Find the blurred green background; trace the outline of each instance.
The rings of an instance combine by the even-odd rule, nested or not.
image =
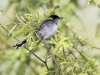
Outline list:
[[[70,24],[73,29],[78,35],[79,36],[85,38],[85,41],[90,44],[92,45],[90,46],[97,47],[92,49],[88,47],[86,48],[88,49],[84,50],[84,55],[86,55],[88,57],[95,58],[99,63],[100,61],[100,23],[100,10],[99,6],[100,2],[99,0],[0,0],[0,75],[45,75],[46,69],[42,62],[37,59],[34,55],[32,55],[25,50],[26,49],[21,48],[18,50],[15,49],[11,46],[17,42],[15,39],[15,38],[9,36],[9,32],[12,28],[15,25],[10,23],[12,21],[17,22],[15,23],[19,22],[17,18],[16,17],[15,10],[19,17],[24,14],[29,13],[28,7],[35,11],[37,10],[41,12],[42,14],[41,10],[47,11],[48,9],[54,7],[54,6],[58,6],[60,7],[53,11],[56,14],[63,17],[65,21],[60,21],[59,24],[59,28],[61,32],[60,34],[61,36],[64,35],[70,36],[68,28],[63,24],[67,23],[71,23]],[[43,59],[47,51],[43,48],[40,48],[42,49],[36,51],[35,53],[40,57]],[[21,40],[26,37],[21,36],[17,36],[17,39]],[[79,51],[83,50],[83,47],[79,46],[78,47]],[[52,65],[51,60],[51,58],[48,63],[50,67]],[[78,58],[78,54],[76,53],[75,54]],[[19,28],[18,27],[15,31],[17,30],[17,32]],[[82,75],[86,75],[88,74],[84,74]],[[73,75],[75,74],[70,74]],[[24,63],[25,62],[27,63]],[[28,64],[29,63],[31,64]]]

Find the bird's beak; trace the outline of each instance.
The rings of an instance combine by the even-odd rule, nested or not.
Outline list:
[[[66,20],[62,17],[59,17],[59,19],[64,21]]]
[[[60,20],[63,20],[63,17],[59,17]]]

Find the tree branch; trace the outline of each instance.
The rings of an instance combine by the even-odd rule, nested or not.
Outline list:
[[[60,66],[57,61],[52,51],[50,44],[48,43],[43,39],[42,39],[41,35],[37,32],[37,34],[38,34],[40,38],[42,43],[44,44],[46,48],[50,53],[53,60],[57,67],[58,71],[60,74],[60,75],[64,75],[60,67]]]

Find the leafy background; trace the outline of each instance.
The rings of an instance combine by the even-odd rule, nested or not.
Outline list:
[[[57,68],[46,48],[43,43],[37,44],[38,41],[35,40],[36,36],[32,33],[35,33],[35,26],[39,27],[42,21],[46,19],[50,14],[56,14],[63,17],[65,21],[60,21],[59,24],[59,28],[56,34],[48,40],[46,41],[51,44],[52,50],[54,54],[56,57],[57,61],[60,66],[63,73],[63,75],[100,75],[100,45],[99,47],[100,41],[100,30],[99,32],[100,24],[100,5],[99,7],[100,1],[98,0],[0,0],[0,75],[60,75],[57,70]],[[28,42],[25,46],[18,49],[13,48],[12,46],[17,42],[27,37],[28,38]],[[49,68],[48,70],[45,64],[45,63],[38,59],[35,55],[35,54],[47,63],[47,64]],[[25,49],[25,48],[25,47],[29,49]],[[27,50],[32,50],[30,51]]]

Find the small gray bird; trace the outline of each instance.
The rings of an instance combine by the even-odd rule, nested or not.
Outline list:
[[[52,19],[45,20],[40,26],[39,33],[40,34],[42,38],[40,38],[45,40],[49,38],[57,31],[58,27],[58,20],[63,19],[63,18],[56,15],[52,15],[48,17]],[[24,41],[19,42],[12,46],[14,47],[18,48],[17,49],[26,43],[27,41],[26,42],[27,39],[22,40]]]
[[[43,40],[44,39],[48,39],[49,38],[57,31],[58,27],[58,20],[63,19],[63,18],[56,15],[52,15],[48,17],[52,18],[47,20],[46,20],[40,25],[40,29],[39,32]]]

